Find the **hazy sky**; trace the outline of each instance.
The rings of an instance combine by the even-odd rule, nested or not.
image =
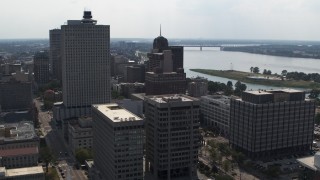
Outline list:
[[[0,20],[0,39],[17,38],[48,38],[48,29],[58,28],[68,20],[73,19],[81,19],[85,7],[87,7],[93,12],[93,19],[97,19],[99,24],[107,24],[111,25],[111,37],[116,38],[153,38],[159,35],[159,24],[162,23],[162,34],[168,38],[199,38],[222,39],[266,39],[289,40],[309,40],[320,41],[320,0],[0,0],[1,7]]]

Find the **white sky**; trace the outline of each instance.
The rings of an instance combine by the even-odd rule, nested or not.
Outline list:
[[[19,38],[48,38],[48,33],[49,29],[57,28],[69,19],[82,19],[84,7],[88,7],[92,11],[93,19],[98,20],[98,24],[107,24],[111,25],[111,38],[153,38],[159,35],[159,24],[162,23],[162,34],[168,38],[199,38],[222,39],[266,39],[289,40],[309,40],[320,41],[320,0],[0,0],[1,9],[0,18],[0,39]]]

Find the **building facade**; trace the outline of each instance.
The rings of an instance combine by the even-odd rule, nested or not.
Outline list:
[[[58,79],[61,83],[62,79],[62,71],[61,52],[61,30],[59,29],[53,29],[49,31],[50,51],[49,55],[50,63],[50,69],[53,76],[53,78]]]
[[[288,89],[273,91],[250,91],[242,93],[242,99],[231,99],[230,108],[230,145],[234,148],[240,150],[250,157],[255,158],[263,158],[273,156],[280,156],[286,154],[305,152],[311,149],[313,140],[315,109],[315,102],[309,100],[305,100],[305,92]]]
[[[200,102],[198,99],[183,95],[158,95],[154,96],[145,96],[146,138],[146,156],[145,163],[146,179],[159,180],[168,180],[179,179],[192,180],[197,177],[198,150],[200,143],[200,137],[199,128],[200,124],[199,120]]]
[[[160,72],[154,71],[156,72],[147,72],[146,75],[145,85],[146,91],[146,95],[152,95],[173,94],[185,94],[186,90],[186,75],[183,71],[183,69],[179,69],[181,70],[177,72],[165,72],[167,73]]]
[[[208,89],[208,80],[205,78],[199,77],[195,77],[197,78],[191,78],[189,83],[188,84],[188,95],[194,97],[199,97],[207,95]]]
[[[39,139],[35,133],[33,126],[33,123],[24,121],[26,122],[22,122],[13,124],[8,124],[0,125],[0,158],[1,156],[0,164],[8,169],[13,168],[29,167],[38,165],[39,151]]]
[[[69,136],[68,141],[69,139],[69,146],[73,154],[75,155],[77,150],[80,149],[87,149],[91,150],[92,149],[93,141],[92,121],[92,118],[90,117],[81,117],[76,121],[71,121],[68,126]]]
[[[93,125],[93,137],[94,142],[93,144],[94,164],[98,171],[101,179],[110,180],[128,180],[143,179],[143,144],[144,120],[116,104],[101,104],[101,105],[92,105]]]
[[[203,96],[200,98],[201,104],[201,113],[202,115],[203,125],[212,128],[221,133],[225,135],[228,135],[229,130],[230,112],[230,97],[221,95],[209,95],[207,96]]]
[[[61,25],[61,41],[62,69],[63,98],[63,102],[66,107],[89,107],[93,104],[110,102],[110,46],[110,25],[97,25],[95,20],[92,20],[91,11],[85,11],[84,14],[83,19],[78,21],[75,20],[69,21],[67,25]]]
[[[16,80],[12,78],[11,80],[7,81],[0,81],[0,102],[1,108],[3,111],[18,110],[25,110],[30,109],[30,108],[32,104],[32,86],[31,82],[21,82]]]
[[[48,52],[42,51],[41,52],[37,52],[34,56],[34,69],[33,67],[34,73],[34,78],[35,82],[39,85],[43,85],[49,82],[50,80],[49,63],[49,57]]]

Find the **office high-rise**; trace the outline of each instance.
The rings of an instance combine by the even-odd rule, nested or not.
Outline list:
[[[174,94],[185,94],[186,90],[186,73],[185,75],[182,65],[183,67],[183,48],[175,46],[172,51],[168,45],[168,40],[160,34],[160,36],[154,39],[152,52],[148,53],[147,70],[145,77],[146,95],[151,95]]]
[[[315,109],[315,102],[309,100],[305,100],[305,93],[301,91],[286,89],[281,90],[267,91],[250,91],[242,93],[242,99],[231,99],[230,108],[230,126],[229,130],[230,138],[230,145],[234,148],[241,151],[251,158],[261,158],[299,153],[303,153],[311,149],[313,140]]]
[[[49,56],[50,62],[50,71],[53,77],[53,78],[58,79],[61,83],[62,79],[62,72],[61,53],[61,30],[59,29],[54,29],[49,31],[50,50]]]
[[[159,180],[171,180],[178,179],[191,180],[195,179],[197,174],[198,150],[200,143],[199,124],[200,126],[199,118],[200,102],[198,99],[183,95],[158,95],[154,96],[145,96],[145,113],[146,121],[145,125],[146,133],[146,160],[145,165],[146,175],[146,179]]]
[[[143,180],[143,142],[144,120],[125,109],[117,104],[100,104],[92,106],[93,130],[93,141],[94,163],[96,168],[99,172],[98,174],[102,179],[109,180]]]
[[[92,19],[91,12],[86,10],[82,20],[69,20],[67,25],[61,25],[61,43],[62,73],[63,95],[63,104],[67,107],[89,107],[93,104],[107,103],[110,102],[110,48],[110,25],[96,25],[97,21]]]
[[[48,52],[44,51],[40,51],[42,52],[37,52],[34,56],[34,78],[35,82],[39,85],[43,85],[49,82],[50,78],[49,67],[49,59]]]

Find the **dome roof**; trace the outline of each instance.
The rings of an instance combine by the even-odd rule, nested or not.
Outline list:
[[[154,39],[153,45],[153,49],[159,49],[161,51],[165,49],[168,49],[168,40],[164,37],[160,35],[159,37],[158,35],[158,37]]]

